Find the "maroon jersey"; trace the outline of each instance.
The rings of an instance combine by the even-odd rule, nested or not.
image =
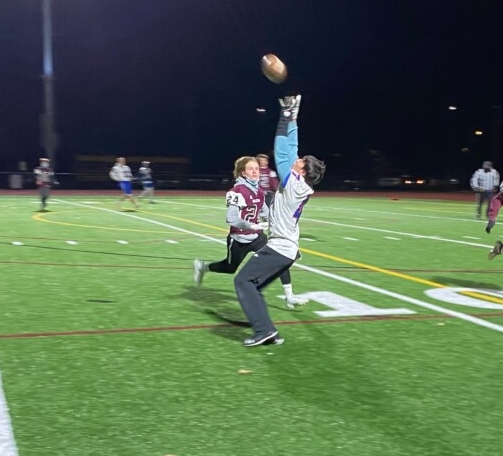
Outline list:
[[[231,190],[227,192],[226,197],[227,206],[233,205],[238,207],[239,209],[240,218],[251,223],[258,223],[260,212],[265,203],[265,193],[259,186],[257,189],[257,193],[255,193],[245,184],[237,183]],[[241,229],[231,226],[230,231],[231,234],[250,234],[263,232],[261,230]]]
[[[259,186],[266,192],[273,192],[277,189],[279,181],[276,172],[272,170],[268,167],[260,167],[260,171]]]

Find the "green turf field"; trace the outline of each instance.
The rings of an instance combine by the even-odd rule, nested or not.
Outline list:
[[[245,348],[240,343],[251,331],[238,323],[245,320],[235,297],[232,276],[207,274],[201,288],[193,284],[192,259],[219,260],[225,256],[225,197],[161,197],[156,205],[144,204],[139,212],[117,211],[114,197],[55,195],[45,213],[38,212],[36,196],[0,197],[3,228],[0,237],[0,264],[3,288],[0,310],[0,367],[8,413],[0,402],[0,456],[18,454],[1,446],[8,439],[9,415],[19,456],[334,456],[502,456],[503,382],[503,257],[488,261],[487,255],[495,240],[503,236],[503,223],[486,235],[484,222],[475,220],[473,203],[416,199],[312,197],[301,219],[302,259],[292,270],[294,291],[311,299],[308,305],[291,312],[285,309],[279,280],[265,291],[271,314],[286,341],[284,345]]]

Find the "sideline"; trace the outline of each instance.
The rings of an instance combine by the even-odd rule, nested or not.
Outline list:
[[[4,392],[2,381],[2,376],[0,371],[0,456],[18,456],[18,451],[14,436],[13,430],[6,399]]]

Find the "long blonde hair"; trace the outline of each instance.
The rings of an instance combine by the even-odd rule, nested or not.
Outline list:
[[[234,168],[233,175],[236,180],[238,177],[242,177],[246,169],[246,165],[250,162],[253,161],[258,163],[256,158],[251,156],[245,156],[238,158],[234,163]]]

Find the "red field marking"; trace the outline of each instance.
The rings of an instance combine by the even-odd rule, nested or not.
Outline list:
[[[222,323],[218,324],[208,324],[188,325],[157,327],[129,328],[117,328],[93,330],[84,330],[62,331],[26,333],[0,334],[0,339],[18,339],[41,338],[69,336],[77,336],[98,335],[111,334],[155,332],[182,331],[208,329],[237,326],[235,324],[229,323]],[[275,322],[275,325],[284,326],[311,324],[335,324],[357,322],[391,321],[408,320],[422,320],[451,319],[456,317],[440,315],[416,315],[402,316],[398,315],[394,316],[378,316],[323,319],[319,320],[299,320]],[[503,312],[498,313],[491,313],[475,314],[470,316],[481,318],[484,317],[503,317]]]

